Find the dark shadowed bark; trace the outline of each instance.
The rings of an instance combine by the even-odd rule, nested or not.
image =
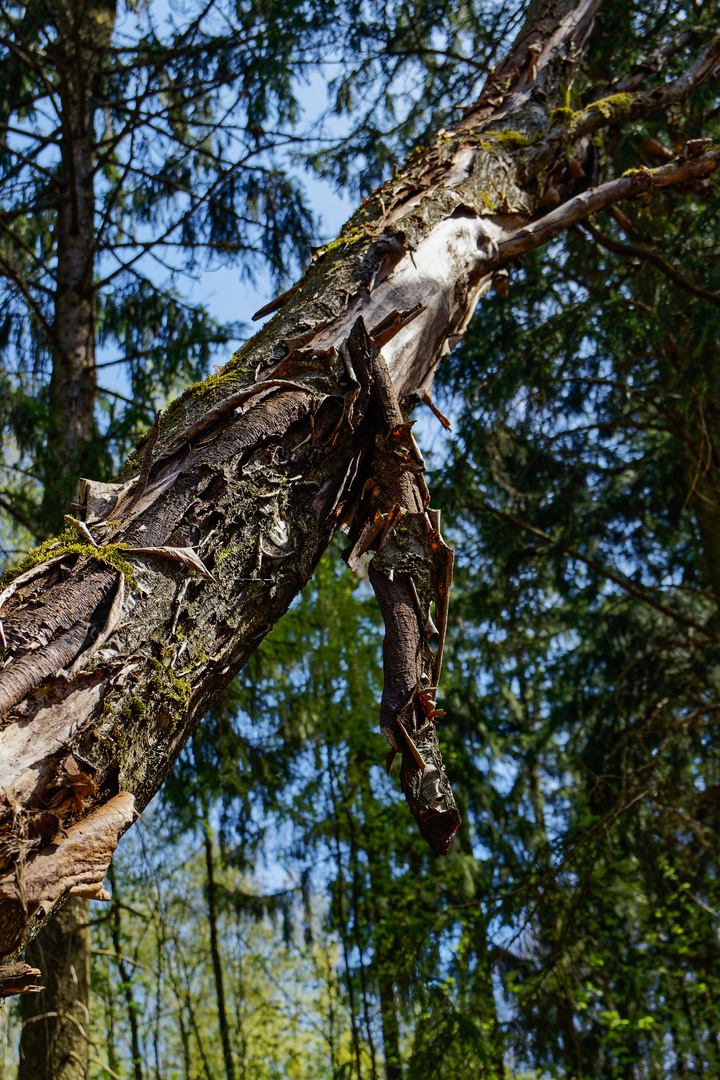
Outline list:
[[[515,45],[457,128],[417,155],[362,206],[335,242],[318,252],[299,285],[277,303],[278,315],[216,376],[189,390],[169,408],[138,459],[129,463],[118,486],[85,483],[80,520],[0,595],[6,647],[0,678],[0,712],[5,718],[4,739],[0,952],[12,953],[62,894],[101,895],[102,876],[119,834],[158,789],[195,725],[307,581],[336,529],[349,533],[348,563],[371,551],[370,576],[385,619],[385,682],[380,721],[392,751],[402,754],[401,779],[410,808],[435,852],[444,853],[460,821],[439,754],[436,699],[452,562],[423,481],[422,460],[406,419],[413,404],[429,394],[436,366],[461,337],[479,298],[493,285],[504,288],[503,265],[613,201],[679,182],[698,182],[718,169],[720,151],[693,147],[671,164],[601,183],[588,146],[591,134],[610,124],[665,108],[718,71],[720,42],[707,42],[681,77],[647,93],[636,73],[610,86],[610,96],[574,114],[563,105],[601,0],[554,0],[533,6]],[[67,850],[77,828],[86,828],[93,842]]]

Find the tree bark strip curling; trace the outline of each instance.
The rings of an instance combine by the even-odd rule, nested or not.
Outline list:
[[[505,262],[554,236],[597,205],[579,194],[575,150],[588,156],[589,132],[687,94],[719,70],[719,40],[707,43],[684,79],[667,84],[661,95],[616,94],[569,117],[562,93],[571,85],[600,0],[553,0],[533,6],[518,40],[456,129],[442,135],[366,201],[336,240],[318,252],[297,288],[289,291],[273,320],[216,375],[185,393],[163,416],[154,456],[129,462],[118,485],[84,484],[79,517],[3,595],[0,684],[3,754],[0,770],[0,865],[6,900],[18,917],[0,924],[0,954],[12,954],[37,927],[53,897],[27,893],[25,880],[36,880],[38,860],[63,859],[60,835],[128,792],[141,810],[158,789],[196,723],[306,583],[337,527],[350,533],[349,562],[374,548],[370,574],[386,622],[385,677],[381,722],[393,749],[401,751],[404,792],[434,850],[443,852],[459,820],[441,763],[435,733],[435,699],[451,561],[427,501],[420,458],[404,419],[415,401],[428,395],[437,364],[460,339],[479,299]],[[608,202],[672,180],[650,169],[607,196]],[[713,151],[692,159],[709,176],[719,163]],[[127,809],[116,831],[129,826],[133,810]],[[599,179],[589,164],[586,187]],[[672,166],[681,174],[692,155]]]

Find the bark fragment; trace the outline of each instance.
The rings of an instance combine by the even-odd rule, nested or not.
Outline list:
[[[0,966],[0,998],[20,994],[39,993],[44,987],[38,985],[38,980],[42,973],[39,968],[35,968],[23,962]]]
[[[131,824],[134,817],[134,798],[130,793],[122,792],[67,830],[59,832],[51,843],[18,862],[12,870],[0,877],[0,908],[4,914],[0,928],[0,953],[7,954],[18,948],[31,919],[36,913],[47,914],[62,896],[75,896],[99,900],[109,900],[110,896],[101,886],[121,833]]]

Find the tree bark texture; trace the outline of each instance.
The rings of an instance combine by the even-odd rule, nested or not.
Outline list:
[[[24,887],[39,859],[48,868],[62,860],[60,832],[113,806],[126,813],[117,831],[130,825],[132,796],[141,810],[159,787],[198,721],[306,583],[336,529],[347,531],[349,565],[371,551],[370,576],[385,619],[385,680],[380,722],[392,750],[402,755],[401,776],[408,804],[434,851],[444,853],[460,820],[438,750],[436,698],[452,563],[422,478],[422,460],[406,418],[413,404],[429,395],[435,368],[462,336],[480,296],[495,284],[502,289],[502,266],[605,205],[670,183],[699,181],[718,169],[720,151],[691,148],[675,162],[599,184],[589,142],[592,133],[613,122],[665,108],[719,70],[720,41],[707,42],[681,78],[647,93],[628,75],[631,88],[570,115],[562,96],[574,77],[600,0],[552,0],[532,6],[517,42],[454,131],[444,133],[366,201],[335,241],[319,251],[299,284],[271,306],[278,314],[220,373],[188,391],[169,408],[116,486],[85,482],[80,521],[0,594],[5,649],[0,672],[2,850],[0,953],[11,954],[38,925],[39,913],[55,901]],[[89,861],[109,861],[116,836]]]
[[[39,993],[44,987],[39,986],[37,981],[41,973],[40,969],[34,968],[26,963],[22,962],[4,965],[0,971],[0,998],[20,994],[30,994]]]

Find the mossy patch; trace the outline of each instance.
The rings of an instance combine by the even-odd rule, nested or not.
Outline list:
[[[132,565],[122,556],[131,546],[122,542],[98,547],[78,541],[76,531],[70,527],[58,536],[49,539],[27,553],[19,563],[5,571],[0,583],[4,586],[32,568],[59,556],[74,555],[89,557],[125,574],[128,581],[132,584],[135,580]]]
[[[192,619],[186,617],[178,621],[175,631],[175,636],[178,641],[182,642],[188,639],[192,631]]]
[[[510,149],[532,146],[534,141],[520,132],[512,130],[505,130],[503,131],[487,131],[483,132],[483,136],[484,140],[492,139],[495,144],[500,144]]]
[[[598,111],[605,119],[609,120],[625,111],[630,105],[633,99],[631,94],[625,93],[619,93],[596,101],[589,104],[585,110],[574,110],[568,103],[553,110],[549,117],[551,126],[556,123],[564,123],[570,128],[581,121],[589,112]]]
[[[357,242],[364,239],[368,239],[368,232],[364,229],[356,226],[344,229],[337,238],[320,248],[315,254],[315,261],[316,261],[343,247]]]
[[[175,702],[183,708],[189,700],[191,690],[190,684],[185,680],[179,678],[175,675],[170,666],[153,657],[151,663],[155,673],[150,680],[150,685],[155,692],[164,699]]]
[[[562,106],[553,110],[550,116],[550,121],[551,125],[557,122],[562,122],[570,125],[584,115],[583,112],[575,110],[568,106]]]
[[[591,103],[586,107],[586,112],[594,111],[598,111],[602,114],[604,118],[609,119],[628,108],[632,102],[633,98],[631,94],[627,93],[618,93]]]
[[[219,389],[225,391],[229,388],[229,384],[237,384],[237,370],[218,373],[210,376],[204,380],[190,385],[183,392],[168,408],[165,415],[167,416],[171,409],[182,403],[198,397],[203,397],[214,390]]]
[[[128,721],[141,716],[146,712],[147,706],[145,702],[136,695],[129,700],[124,701],[120,709],[120,717]]]

